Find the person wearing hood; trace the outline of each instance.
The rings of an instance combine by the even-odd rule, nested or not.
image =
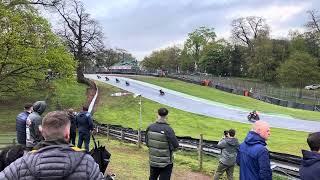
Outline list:
[[[234,137],[236,132],[234,129],[230,129],[225,135],[225,137],[219,141],[218,145],[217,143],[218,148],[221,148],[221,154],[218,167],[214,175],[214,180],[219,180],[220,176],[225,172],[226,172],[228,180],[233,180],[233,176],[234,168],[236,160],[238,148],[239,148],[239,144],[238,139]]]
[[[309,146],[311,151],[303,150],[302,149],[302,153],[303,157],[301,166],[299,171],[301,180],[318,180],[320,177],[320,132],[310,133],[307,139],[307,142]]]
[[[156,122],[148,126],[146,130],[146,136],[145,138],[146,144],[149,149],[149,155],[150,173],[149,180],[157,180],[159,176],[159,180],[170,180],[171,175],[173,166],[173,152],[180,146],[174,132],[167,122],[168,109],[164,108],[160,108],[158,111],[158,118]]]
[[[240,167],[240,180],[272,180],[272,173],[270,165],[269,151],[266,147],[266,141],[270,135],[270,128],[268,123],[260,120],[255,122],[253,126],[253,130],[249,132],[243,143],[241,143],[239,149],[236,162]]]
[[[18,159],[5,168],[0,174],[0,179],[4,180],[23,179],[27,180],[46,179],[54,179],[77,180],[81,179],[96,180],[104,180],[104,175],[100,172],[99,167],[91,156],[84,151],[69,144],[70,132],[70,121],[66,112],[60,111],[54,111],[47,114],[42,121],[42,133],[45,140],[37,144],[34,148],[34,150],[29,152],[24,156]]]
[[[42,117],[41,116],[45,110],[47,106],[45,101],[38,101],[33,104],[33,112],[28,116],[26,124],[26,147],[31,150],[34,146],[42,140],[43,140],[43,138],[40,131],[42,121]]]

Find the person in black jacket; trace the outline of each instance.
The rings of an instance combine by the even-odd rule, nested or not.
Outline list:
[[[30,103],[26,103],[24,107],[24,111],[19,114],[18,115],[16,118],[16,129],[17,139],[18,143],[25,146],[26,144],[26,121],[29,115],[32,111],[32,104]]]
[[[78,144],[78,148],[81,148],[82,146],[83,140],[84,142],[86,151],[89,152],[90,135],[92,130],[93,130],[93,121],[91,115],[88,111],[88,107],[83,106],[83,111],[79,113],[76,117],[76,123],[78,128],[79,134]]]
[[[76,122],[76,118],[74,112],[74,110],[72,109],[68,109],[67,111],[68,117],[70,121],[71,125],[70,126],[70,143],[74,145],[75,145],[76,133],[76,127],[77,129]]]
[[[311,150],[312,151],[302,150],[303,157],[302,164],[299,171],[300,175],[300,178],[303,180],[319,180],[320,176],[320,132],[310,133],[307,139],[307,142]]]
[[[167,122],[168,109],[164,108],[160,108],[158,111],[158,117],[157,121],[149,126],[146,131],[146,144],[149,148],[150,175],[149,180],[157,180],[159,176],[159,180],[169,180],[171,176],[173,165],[173,152],[180,146],[174,132]]]

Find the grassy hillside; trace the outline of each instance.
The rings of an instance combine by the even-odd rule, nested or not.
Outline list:
[[[29,96],[23,97],[12,97],[1,100],[0,107],[0,130],[2,133],[7,132],[15,132],[15,119],[18,113],[24,110],[23,109],[24,104],[29,102],[32,103],[39,100],[44,100],[48,97],[48,107],[45,113],[51,111],[58,109],[71,108],[80,109],[80,108],[86,100],[86,90],[87,86],[83,84],[79,84],[74,80],[59,79],[61,80],[56,80],[52,82],[48,88],[36,90],[31,91]]]
[[[222,136],[224,130],[232,128],[236,129],[238,138],[242,141],[251,127],[251,125],[202,116],[186,112],[173,108],[165,106],[147,99],[142,99],[142,129],[145,129],[149,124],[154,122],[156,118],[156,112],[159,107],[167,107],[169,110],[169,114],[168,121],[174,129],[177,135],[184,136],[190,136],[198,138],[200,133],[204,134],[204,139],[219,140]],[[103,83],[98,83],[99,91],[100,92],[98,106],[94,115],[95,119],[103,123],[118,124],[127,127],[138,129],[139,125],[138,118],[139,120],[139,110],[138,99],[133,98],[133,96],[114,97],[109,94],[121,91],[120,89]],[[306,141],[307,133],[303,132],[293,131],[275,128],[271,128],[271,136],[268,142],[268,146],[270,150],[299,155],[301,154],[301,149],[306,149],[307,147]]]
[[[167,78],[163,78],[140,76],[132,77],[132,78],[167,88],[173,90],[188,94],[194,96],[214,101],[231,105],[244,108],[251,110],[255,109],[259,111],[259,112],[270,113],[282,114],[291,116],[297,118],[309,120],[320,121],[320,112],[302,110],[298,109],[290,108],[274,105],[248,97],[233,94],[225,92],[212,88],[202,86],[173,79]]]

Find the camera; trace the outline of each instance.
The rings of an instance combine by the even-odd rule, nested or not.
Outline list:
[[[224,130],[224,136],[227,137],[229,133],[229,131],[228,130]]]

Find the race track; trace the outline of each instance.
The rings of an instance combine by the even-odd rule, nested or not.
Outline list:
[[[108,74],[109,81],[105,81],[105,75],[100,75],[102,79],[98,79],[96,74],[86,74],[85,77],[102,82],[106,83],[133,93],[140,94],[145,98],[152,100],[165,105],[179,109],[185,111],[212,117],[244,123],[249,123],[246,117],[250,110],[248,110],[220,103],[207,100],[164,88],[151,84],[123,77],[116,77],[121,81],[117,84],[115,80],[116,76],[109,76]],[[297,119],[288,116],[282,115],[276,115],[266,114],[260,113],[260,118],[268,122],[273,127],[281,128],[285,129],[310,132],[320,131],[320,122]],[[163,89],[166,94],[163,96],[159,96],[159,89]],[[125,86],[125,81],[130,82],[130,86]]]

